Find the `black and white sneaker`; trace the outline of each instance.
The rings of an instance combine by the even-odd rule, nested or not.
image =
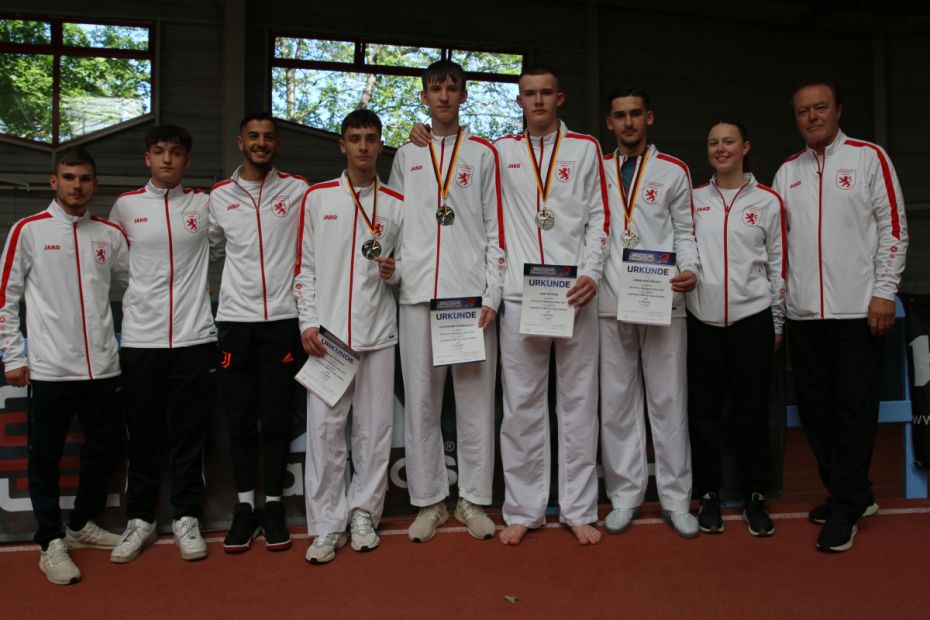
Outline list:
[[[826,503],[822,503],[811,510],[808,514],[809,521],[821,525],[826,523],[830,515],[830,506]],[[878,504],[873,501],[863,512],[862,517],[869,517],[878,514],[880,508]]]
[[[261,528],[257,517],[250,503],[238,503],[234,509],[232,523],[223,544],[225,553],[242,553],[249,550],[252,541],[258,534]]]
[[[761,537],[771,536],[775,530],[773,522],[768,513],[764,496],[760,493],[752,493],[751,498],[744,503],[744,510],[742,514],[743,520],[747,523],[748,529],[751,535]]]
[[[261,520],[261,525],[265,540],[267,550],[272,551],[283,551],[291,548],[291,538],[285,522],[285,515],[283,503],[276,501],[266,502],[263,510]]]
[[[700,499],[700,504],[698,514],[698,524],[702,532],[715,534],[724,532],[724,525],[721,513],[721,503],[717,494],[713,492],[709,492],[704,494]]]
[[[853,540],[857,532],[857,526],[853,524],[845,517],[841,515],[831,515],[822,528],[817,541],[817,550],[824,552],[842,552],[851,549],[853,545]]]

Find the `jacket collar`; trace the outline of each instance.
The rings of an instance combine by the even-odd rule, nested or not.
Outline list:
[[[146,192],[160,198],[167,196],[170,200],[184,194],[184,187],[180,184],[170,189],[157,188],[150,179],[145,187]]]
[[[90,219],[90,208],[86,209],[82,215],[78,216],[71,215],[65,212],[63,208],[59,205],[55,199],[53,198],[47,210],[54,218],[63,220],[69,223],[76,223]]]

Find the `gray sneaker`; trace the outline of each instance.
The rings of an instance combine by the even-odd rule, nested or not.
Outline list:
[[[199,560],[207,557],[208,553],[207,546],[202,537],[199,528],[199,520],[191,516],[185,516],[173,521],[172,527],[174,535],[174,543],[178,547],[182,559],[189,561]]]
[[[628,528],[639,513],[640,507],[634,508],[622,508],[614,509],[609,513],[605,519],[605,530],[611,534],[620,534]]]
[[[496,531],[496,526],[492,520],[487,516],[483,507],[472,503],[464,498],[460,498],[456,506],[454,513],[454,518],[464,525],[471,536],[478,539],[484,540],[492,538]]]
[[[426,542],[433,538],[438,528],[448,520],[449,516],[449,512],[444,502],[442,501],[432,505],[420,508],[417,516],[414,521],[408,529],[408,537],[411,541],[419,543]]]
[[[110,532],[100,527],[92,521],[87,521],[83,528],[79,531],[75,531],[67,527],[64,541],[70,549],[88,549],[111,550],[115,548],[121,540],[120,536]]]
[[[111,561],[115,563],[127,563],[138,557],[144,549],[154,543],[157,539],[156,525],[141,519],[129,519],[126,529],[120,538],[118,543],[111,553]]]
[[[700,531],[698,522],[696,518],[688,512],[675,512],[661,509],[661,518],[672,526],[676,534],[684,538],[688,539],[697,537]]]
[[[336,551],[347,543],[347,536],[345,532],[335,532],[315,537],[311,545],[309,546],[305,557],[306,561],[312,564],[322,564],[330,562],[335,556]]]
[[[70,558],[67,544],[60,538],[56,538],[49,543],[47,550],[41,552],[39,566],[50,582],[60,585],[69,585],[79,582],[81,578],[80,571]]]
[[[380,540],[374,529],[371,517],[369,513],[360,509],[356,509],[352,511],[350,522],[351,544],[352,549],[356,551],[369,551],[373,550],[379,546]]]

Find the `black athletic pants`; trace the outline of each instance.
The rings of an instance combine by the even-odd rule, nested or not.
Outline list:
[[[769,392],[774,341],[774,331],[771,309],[766,310],[723,327],[708,325],[688,313],[688,389],[689,419],[694,487],[699,496],[709,492],[719,492],[723,484],[721,445],[725,396],[730,396],[730,414],[734,422],[740,485],[743,495],[747,498],[754,492],[764,493],[772,485],[772,464],[768,422]]]
[[[818,464],[821,480],[829,492],[828,503],[833,511],[843,514],[854,522],[874,500],[868,475],[878,422],[880,385],[882,361],[882,339],[871,335],[867,320],[863,319],[788,321],[789,351],[791,359],[800,420]]]
[[[76,381],[31,381],[28,400],[28,477],[30,497],[38,527],[34,540],[45,548],[52,539],[64,537],[59,506],[60,492],[60,463],[72,420],[77,414],[84,439],[81,447],[78,491],[69,521],[71,529],[81,529],[87,521],[93,519],[105,508],[107,496],[123,447],[123,434],[120,416],[120,378]]]
[[[236,492],[244,492],[256,489],[258,450],[259,419],[264,456],[265,495],[282,496],[284,477],[288,461],[296,383],[294,378],[305,358],[301,343],[297,318],[261,323],[218,322],[220,357],[218,384],[222,407],[227,412]]]
[[[216,345],[211,343],[173,349],[123,348],[120,353],[125,393],[125,419],[129,441],[128,448],[129,464],[127,486],[127,518],[154,522],[162,463],[167,455],[170,467],[170,496],[174,520],[186,516],[201,517],[201,502],[204,488],[203,453],[206,436],[209,431],[213,394],[210,389],[209,370],[216,365]]]

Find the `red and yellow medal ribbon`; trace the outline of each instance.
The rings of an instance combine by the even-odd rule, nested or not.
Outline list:
[[[373,237],[376,236],[375,229],[375,224],[377,216],[378,180],[376,175],[374,182],[373,205],[371,218],[369,218],[361,204],[360,198],[353,185],[349,176],[348,171],[344,173],[349,192],[357,209],[361,214],[366,225]]]
[[[433,169],[437,184],[441,189],[441,193],[442,201],[445,202],[451,187],[451,180],[454,176],[455,166],[461,142],[462,133],[462,127],[458,128],[449,166],[444,180],[441,173],[441,163],[437,158],[433,144],[431,139],[428,145],[430,152]]]
[[[543,182],[540,168],[542,161],[542,137],[540,140],[541,145],[540,156],[540,161],[537,163],[532,147],[531,140],[528,131],[525,135],[525,140],[529,156],[534,172],[539,192],[543,203],[547,202],[549,192],[552,186],[551,182],[561,141],[561,130],[557,131],[552,153],[546,175],[545,183]]]
[[[624,229],[628,228],[635,209],[635,202],[638,195],[640,184],[642,180],[647,158],[647,152],[644,152],[638,166],[631,184],[632,190],[628,196],[623,183],[621,172],[620,155],[618,150],[614,156],[618,184],[619,188],[619,193],[625,216]]]

